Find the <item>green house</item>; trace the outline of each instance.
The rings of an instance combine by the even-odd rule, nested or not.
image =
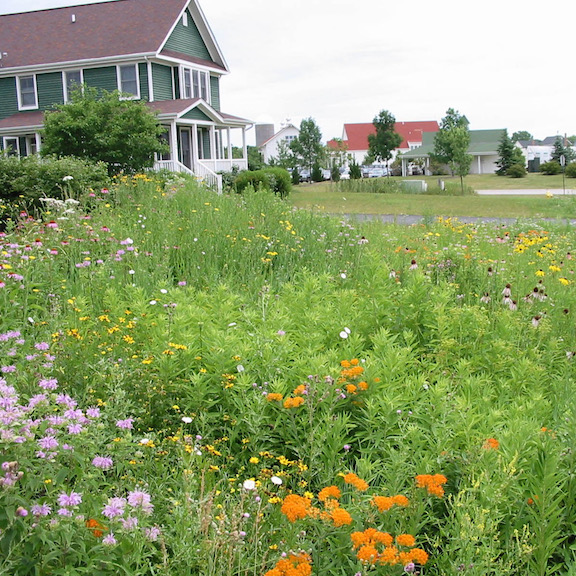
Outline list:
[[[498,149],[504,133],[505,129],[495,129],[491,130],[469,130],[470,142],[467,153],[473,157],[470,169],[470,174],[493,174],[497,169],[497,163],[499,159]],[[430,156],[434,151],[434,139],[437,132],[424,132],[422,139],[422,146],[411,150],[401,155],[403,175],[407,175],[409,164],[417,160],[423,160],[425,164],[425,168],[429,168]]]
[[[221,110],[220,78],[229,73],[228,66],[197,0],[116,0],[105,2],[0,16],[0,150],[21,155],[35,154],[41,148],[44,111],[49,110],[56,104],[65,104],[74,86],[85,85],[110,91],[119,90],[128,98],[144,100],[156,112],[165,132],[171,152],[156,160],[156,167],[191,173],[215,185],[220,182],[217,172],[231,170],[234,165],[241,169],[247,168],[246,131],[254,123]],[[232,141],[239,141],[241,135],[243,158],[232,158]]]

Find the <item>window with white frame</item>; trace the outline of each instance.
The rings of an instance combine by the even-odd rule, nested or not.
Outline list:
[[[140,98],[139,81],[137,65],[135,63],[130,65],[126,65],[118,66],[118,81],[119,91],[126,96],[130,94],[132,98],[136,99]]]
[[[63,72],[64,98],[65,102],[69,102],[71,93],[76,89],[81,89],[83,82],[83,74],[82,70],[71,70]]]
[[[185,11],[182,16],[182,23],[184,27],[188,27],[188,13]]]
[[[3,137],[3,150],[10,156],[19,155],[19,139],[16,137]]]
[[[38,108],[36,83],[36,79],[34,75],[28,76],[21,76],[17,78],[18,98],[19,109],[21,110]]]
[[[183,98],[201,98],[207,102],[210,103],[209,82],[209,73],[197,70],[193,70],[188,68],[183,68],[182,74]]]

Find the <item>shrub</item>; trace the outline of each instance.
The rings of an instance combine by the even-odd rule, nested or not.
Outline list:
[[[360,165],[358,165],[354,160],[350,165],[350,179],[353,180],[361,179],[362,175]]]
[[[558,175],[561,171],[561,167],[559,163],[554,161],[548,161],[550,162],[543,163],[540,167],[540,172],[546,175]]]
[[[335,182],[338,182],[340,179],[340,171],[338,167],[337,166],[333,166],[331,169],[331,180]]]
[[[300,175],[299,171],[297,167],[292,168],[291,177],[291,183],[294,185],[298,185],[300,182]]]
[[[318,164],[314,164],[311,174],[311,178],[313,182],[321,182],[324,180],[321,168]]]
[[[272,167],[254,171],[243,171],[239,173],[235,180],[235,186],[236,192],[241,193],[250,185],[255,189],[261,187],[266,188],[283,198],[287,197],[291,188],[291,177],[288,171],[282,168],[276,167]]]
[[[576,162],[571,162],[573,163],[568,164],[565,169],[565,175],[568,177],[572,178],[576,178]]]
[[[513,164],[506,170],[506,175],[512,178],[521,178],[526,176],[527,172],[525,166],[521,164]]]
[[[78,198],[82,192],[91,188],[98,189],[106,186],[108,181],[107,169],[105,164],[77,158],[67,157],[59,158],[49,157],[41,158],[36,155],[23,157],[0,155],[0,197],[9,202],[14,202],[20,199],[27,206],[37,205],[38,199],[45,196],[56,198],[70,197]]]

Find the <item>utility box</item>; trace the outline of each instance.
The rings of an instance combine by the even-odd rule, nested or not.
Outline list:
[[[424,180],[403,180],[401,183],[402,188],[407,192],[414,193],[425,193],[427,190],[427,182]]]

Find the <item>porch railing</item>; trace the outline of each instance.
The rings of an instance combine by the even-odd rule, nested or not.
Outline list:
[[[164,169],[174,172],[181,172],[186,173],[195,177],[201,182],[205,183],[206,185],[215,189],[218,193],[222,193],[222,176],[214,172],[199,162],[195,163],[194,170],[192,170],[177,160],[160,160],[155,162],[154,168],[158,170]]]

